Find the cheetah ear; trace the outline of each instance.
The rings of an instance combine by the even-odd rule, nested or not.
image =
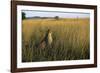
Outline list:
[[[50,29],[47,30],[50,31]]]
[[[49,32],[51,30],[49,29],[46,31]]]

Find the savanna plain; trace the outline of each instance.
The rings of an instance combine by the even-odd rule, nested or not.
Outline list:
[[[80,60],[89,59],[90,57],[90,27],[89,18],[61,18],[59,19],[26,19],[22,20],[22,62],[31,62],[48,61],[52,61],[75,60]],[[44,49],[40,48],[37,48],[36,45],[37,44],[43,39],[46,33],[46,32],[49,28],[50,29],[52,33],[52,43],[51,47],[45,47]]]

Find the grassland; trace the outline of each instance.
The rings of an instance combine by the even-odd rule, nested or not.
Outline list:
[[[90,51],[89,53],[90,44],[90,40],[89,36],[90,37],[89,33],[90,27],[89,19],[87,18],[81,18],[75,19],[67,18],[65,19],[57,19],[59,20],[53,19],[24,19],[22,22],[22,62],[27,62],[44,61],[48,61],[65,60],[74,60],[87,59],[91,58],[89,57]],[[40,41],[44,36],[46,32],[49,28],[52,32],[53,42],[52,48],[49,47],[44,49],[40,49],[35,47],[36,43],[40,42]]]

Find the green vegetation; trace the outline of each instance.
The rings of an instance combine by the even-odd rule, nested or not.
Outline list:
[[[90,51],[89,52],[90,45],[90,40],[89,36],[90,37],[89,33],[90,27],[89,19],[87,18],[81,19],[83,18],[77,19],[65,18],[67,19],[61,19],[57,20],[53,19],[27,19],[23,20],[22,25],[22,62],[28,62],[45,61],[49,61],[66,60],[74,60],[87,59],[91,58],[89,57]],[[36,49],[36,44],[39,43],[44,36],[46,32],[49,28],[52,32],[52,34],[53,40],[52,47],[46,47],[45,49],[37,48]]]
[[[23,11],[22,13],[22,20],[27,18],[26,17],[25,15],[26,15]]]

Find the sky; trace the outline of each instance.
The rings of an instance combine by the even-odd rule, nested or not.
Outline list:
[[[26,15],[26,17],[32,17],[36,16],[43,17],[52,17],[59,16],[61,18],[89,18],[90,16],[90,14],[89,13],[85,13],[71,12],[60,12],[56,11],[58,12],[50,11],[42,11],[28,10],[22,10],[22,13],[23,11]]]

